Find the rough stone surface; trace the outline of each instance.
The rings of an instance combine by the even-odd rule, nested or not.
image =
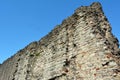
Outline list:
[[[84,6],[77,9],[74,14],[63,21],[61,25],[56,26],[54,30],[53,30],[39,41],[33,42],[18,52],[13,56],[7,60],[1,65],[0,66],[0,80],[120,80],[120,51],[117,38],[115,38],[111,32],[111,28],[109,23],[102,10],[101,4],[96,2],[88,6]]]

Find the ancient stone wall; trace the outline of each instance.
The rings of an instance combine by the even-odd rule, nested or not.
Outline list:
[[[74,14],[63,21],[61,25],[56,26],[54,30],[53,30],[39,41],[31,43],[12,57],[4,62],[0,67],[0,80],[120,80],[120,51],[117,38],[115,38],[111,32],[111,28],[109,23],[102,10],[100,3],[93,3],[92,5],[88,6],[84,6],[77,9]]]

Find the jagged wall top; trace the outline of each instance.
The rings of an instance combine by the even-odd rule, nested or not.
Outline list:
[[[90,10],[94,10],[99,12],[103,12],[102,9],[102,7],[100,3],[99,2],[96,2],[92,3],[89,7],[87,6],[82,6],[75,10],[77,11],[74,12],[78,13],[83,12],[87,12],[85,11],[89,12]]]

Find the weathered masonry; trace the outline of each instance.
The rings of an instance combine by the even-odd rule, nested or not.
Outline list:
[[[13,56],[0,65],[0,80],[120,80],[120,51],[118,42],[117,38],[115,38],[111,32],[111,28],[109,23],[102,10],[101,4],[96,2],[88,6],[84,6],[77,9],[74,14],[63,21],[61,25],[56,26],[54,30],[53,30],[39,41],[34,42],[30,44],[23,49],[19,51]]]

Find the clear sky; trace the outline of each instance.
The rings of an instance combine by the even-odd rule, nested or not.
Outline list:
[[[113,34],[120,40],[120,26],[119,28],[120,22],[120,0],[0,0],[0,63],[1,63],[8,58],[14,54],[18,51],[23,48],[31,42],[33,41],[37,41],[40,39],[53,29],[55,25],[60,24],[64,19],[73,14],[75,9],[83,5],[83,6],[90,5],[92,2],[97,1],[101,2],[104,12],[108,19],[111,25],[113,30]]]

